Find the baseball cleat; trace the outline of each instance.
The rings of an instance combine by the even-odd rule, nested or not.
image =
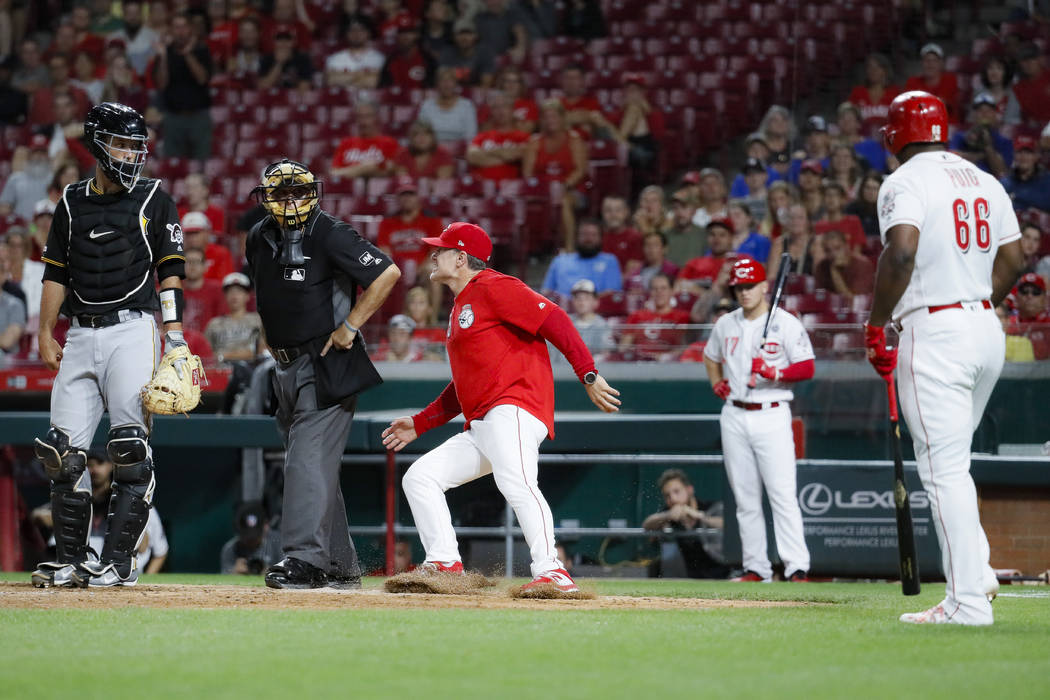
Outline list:
[[[900,616],[899,621],[914,624],[950,624],[951,620],[946,613],[942,604],[939,604],[925,611],[914,613],[905,613]]]
[[[464,570],[463,565],[461,561],[450,561],[446,562],[436,561],[426,561],[417,568],[417,571],[427,574],[443,573],[457,575],[464,575]]]
[[[57,562],[45,562],[38,565],[37,569],[33,571],[31,577],[33,586],[39,588],[84,587],[79,581],[74,579],[74,572],[76,567],[72,564],[64,564]]]
[[[309,589],[322,588],[329,585],[328,577],[325,571],[304,561],[291,557],[287,557],[280,562],[269,567],[264,577],[265,583],[268,587],[279,589]]]
[[[753,571],[748,570],[741,575],[730,579],[731,582],[769,582],[769,579],[764,578],[760,575]]]
[[[99,562],[87,562],[73,572],[72,577],[82,587],[97,587],[136,586],[138,578],[138,571],[136,566],[132,565],[127,576],[123,576],[118,572],[116,563],[103,564]]]
[[[809,582],[808,573],[802,570],[797,570],[785,578],[786,581],[791,582]]]
[[[565,569],[556,569],[545,572],[537,576],[530,582],[521,587],[520,591],[526,591],[539,586],[553,586],[562,592],[567,593],[580,591],[578,587]]]

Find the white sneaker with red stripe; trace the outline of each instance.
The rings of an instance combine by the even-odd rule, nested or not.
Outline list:
[[[552,585],[560,591],[567,593],[580,591],[578,587],[565,569],[556,569],[545,572],[537,576],[530,582],[522,586],[521,590],[525,591],[539,586]]]
[[[899,619],[902,622],[914,624],[949,624],[951,621],[944,609],[941,603],[929,609],[921,612],[902,614]]]
[[[416,569],[422,573],[433,574],[442,573],[456,575],[464,575],[464,570],[463,565],[461,561],[451,561],[447,562],[435,561],[426,561]]]

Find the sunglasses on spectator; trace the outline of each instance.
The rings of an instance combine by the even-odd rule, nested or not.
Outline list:
[[[1032,296],[1040,296],[1044,294],[1043,290],[1038,287],[1030,286],[1021,289],[1018,291],[1019,295]]]

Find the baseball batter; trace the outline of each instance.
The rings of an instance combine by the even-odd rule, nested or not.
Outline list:
[[[465,429],[416,461],[404,476],[403,485],[427,557],[421,569],[457,573],[463,570],[457,541],[444,492],[490,473],[515,512],[531,554],[533,579],[523,589],[546,584],[568,594],[578,589],[557,556],[551,511],[537,484],[539,445],[546,436],[553,437],[554,389],[546,340],[564,353],[594,404],[607,413],[619,410],[618,394],[595,370],[593,359],[565,311],[514,278],[486,268],[493,246],[485,231],[472,223],[456,222],[447,227],[438,238],[423,239],[434,247],[432,280],[447,285],[456,296],[447,331],[447,346],[453,380],[433,403],[416,415],[397,418],[383,433],[384,445],[397,452],[427,430],[440,426],[462,412],[466,420]]]
[[[51,500],[56,542],[56,561],[41,563],[31,577],[35,586],[131,586],[137,582],[136,548],[148,520],[155,484],[147,416],[139,393],[151,379],[161,354],[154,310],[161,307],[167,349],[185,345],[181,330],[181,278],[185,275],[182,234],[175,204],[157,180],[139,178],[147,157],[145,120],[135,110],[120,104],[104,103],[91,108],[85,122],[85,136],[97,161],[95,177],[66,186],[56,210],[42,258],[46,265],[40,315],[39,354],[48,367],[58,370],[51,395],[51,430],[34,447],[51,481]],[[86,454],[102,415],[108,409],[111,424],[106,449],[115,466],[107,529],[101,552],[95,553],[88,544],[92,519],[91,482],[86,468]],[[51,334],[61,310],[73,320],[63,348]],[[159,305],[153,273],[160,279]]]
[[[777,549],[784,566],[785,580],[806,582],[811,559],[805,542],[801,512],[797,502],[795,453],[789,404],[793,397],[790,384],[811,378],[814,373],[814,353],[807,333],[798,319],[788,313],[770,308],[766,298],[768,287],[764,266],[748,257],[734,262],[729,283],[741,308],[719,318],[704,349],[704,361],[714,393],[725,401],[720,420],[725,466],[736,503],[745,572],[737,581],[771,581],[773,572],[767,553],[766,526],[762,506],[763,484],[772,510]],[[773,314],[764,346],[761,338],[768,313]],[[747,387],[752,372],[758,376],[755,388]]]
[[[1019,226],[1009,196],[992,176],[947,150],[948,118],[944,104],[936,97],[918,90],[900,94],[890,105],[889,121],[883,131],[886,145],[903,164],[881,185],[878,201],[879,228],[885,245],[877,270],[875,296],[865,336],[869,359],[881,376],[892,382],[899,352],[898,386],[901,409],[913,438],[918,473],[929,498],[947,583],[945,600],[926,611],[901,615],[900,620],[908,623],[989,625],[994,621],[990,601],[999,588],[989,564],[989,545],[980,523],[975,485],[969,473],[971,440],[1004,363],[1005,337],[993,308],[1007,295],[1023,268]],[[898,349],[887,349],[884,326],[892,320],[901,336]]]

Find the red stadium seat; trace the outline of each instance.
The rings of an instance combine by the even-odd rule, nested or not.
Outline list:
[[[442,218],[456,218],[455,207],[455,201],[449,197],[445,197],[436,195],[432,195],[422,200],[422,208],[428,215],[435,216]]]
[[[599,304],[596,312],[603,317],[622,317],[627,315],[627,296],[623,291],[601,293],[598,297]]]

